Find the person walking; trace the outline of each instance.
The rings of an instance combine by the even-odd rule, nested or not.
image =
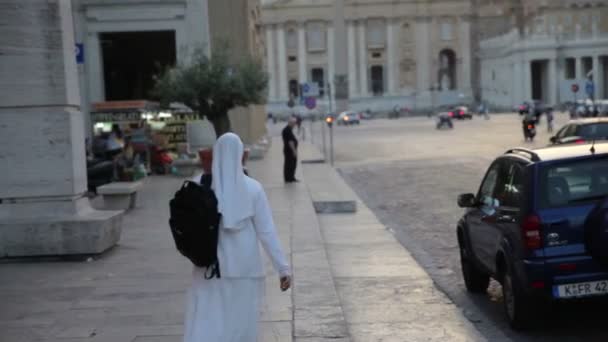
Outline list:
[[[205,279],[205,269],[194,267],[192,284],[187,296],[187,307],[183,342],[256,342],[258,334],[258,322],[261,305],[263,301],[265,275],[258,245],[259,240],[280,276],[279,286],[283,292],[291,288],[291,271],[279,242],[268,200],[261,184],[244,174],[242,165],[243,145],[239,137],[231,132],[221,136],[214,146],[212,166],[212,188],[218,200],[218,210],[221,215],[217,253],[219,263],[221,278]]]
[[[299,181],[295,177],[295,173],[297,165],[297,155],[298,141],[293,132],[293,128],[294,128],[297,122],[295,118],[291,117],[282,132],[282,136],[284,147],[283,149],[285,161],[284,162],[284,181],[287,183],[291,183]]]
[[[552,133],[553,131],[553,125],[554,117],[553,108],[548,108],[546,115],[547,125],[547,129],[549,133]]]

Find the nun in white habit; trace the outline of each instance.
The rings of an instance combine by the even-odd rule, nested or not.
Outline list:
[[[242,165],[243,145],[239,137],[232,133],[226,133],[218,139],[213,150],[212,175],[212,187],[218,199],[218,208],[222,216],[219,233],[218,254],[221,278],[205,279],[203,269],[194,267],[192,284],[187,296],[187,308],[185,322],[184,342],[257,342],[259,313],[264,291],[264,274],[258,242],[260,242],[280,276],[280,285],[283,292],[291,286],[291,271],[280,244],[273,221],[270,207],[265,193],[260,183],[244,174]]]

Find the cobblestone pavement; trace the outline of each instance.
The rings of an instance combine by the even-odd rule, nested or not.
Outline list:
[[[336,163],[347,181],[387,227],[393,230],[399,240],[425,268],[439,287],[459,306],[485,337],[492,341],[608,341],[608,333],[604,327],[604,316],[601,309],[606,303],[581,303],[557,306],[544,326],[528,333],[515,333],[508,328],[502,310],[501,286],[493,281],[486,296],[469,295],[465,290],[460,271],[455,226],[462,212],[455,203],[458,193],[475,192],[491,160],[508,148],[518,146],[539,147],[547,144],[549,136],[543,121],[539,128],[539,135],[534,143],[525,143],[522,137],[520,119],[515,115],[494,115],[489,122],[476,117],[473,121],[456,122],[454,131],[437,131],[432,120],[424,118],[364,121],[360,127],[339,127],[335,129]],[[318,126],[314,128],[316,143],[321,143]],[[556,127],[568,119],[563,115],[559,115]]]

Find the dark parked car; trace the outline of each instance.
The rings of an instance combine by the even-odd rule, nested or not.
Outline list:
[[[458,106],[451,109],[450,109],[448,113],[450,117],[455,119],[462,120],[469,119],[469,120],[473,119],[473,115],[472,114],[466,106]]]
[[[608,118],[591,118],[587,119],[583,119],[571,121],[558,131],[556,135],[550,138],[551,143],[555,145],[568,144],[574,144],[572,143],[580,144],[590,142],[594,140],[608,140]]]
[[[608,144],[555,146],[536,150],[518,149],[509,150],[491,164],[477,194],[459,195],[458,205],[467,209],[457,228],[463,275],[467,291],[482,293],[486,291],[491,276],[503,285],[504,306],[510,324],[514,329],[530,327],[542,316],[539,312],[548,301],[564,301],[578,298],[608,295],[608,169]]]

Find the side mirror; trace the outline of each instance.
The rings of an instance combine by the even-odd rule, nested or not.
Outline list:
[[[477,202],[475,196],[475,195],[468,193],[470,194],[462,194],[458,196],[458,206],[462,208],[472,208],[477,206]]]
[[[552,136],[550,139],[550,142],[554,144],[557,142],[557,138],[556,136]]]

